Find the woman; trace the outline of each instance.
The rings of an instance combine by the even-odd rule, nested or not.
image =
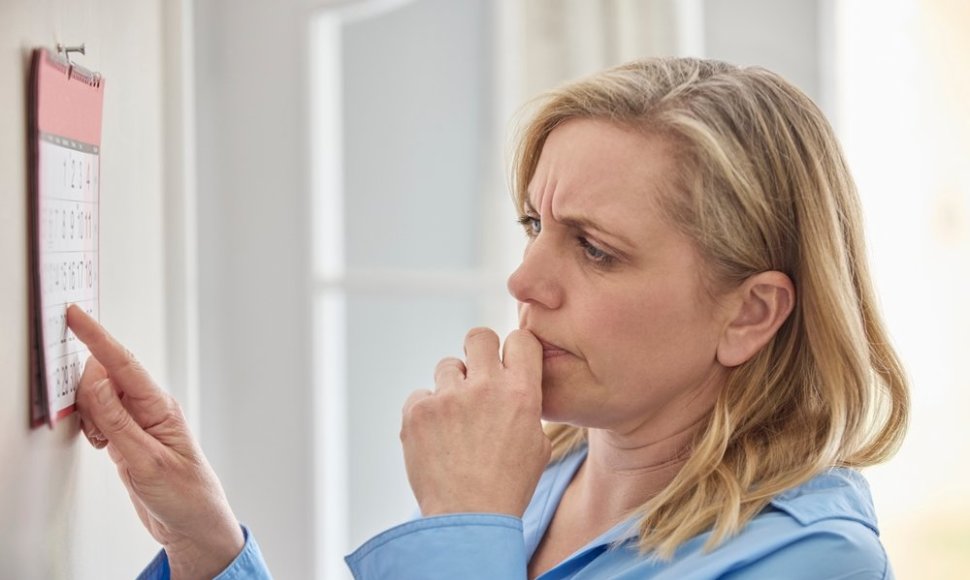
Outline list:
[[[435,391],[416,391],[405,404],[401,435],[408,475],[423,517],[380,534],[347,558],[355,576],[363,578],[713,578],[717,577],[886,578],[893,575],[880,541],[865,480],[854,470],[889,458],[904,434],[908,403],[904,374],[875,310],[854,187],[831,129],[810,99],[770,72],[690,58],[632,62],[556,90],[543,100],[522,135],[514,167],[516,199],[528,240],[522,264],[509,280],[509,290],[519,302],[520,328],[506,339],[501,355],[498,336],[484,328],[468,332],[465,360],[444,359],[435,370]],[[147,573],[211,577],[263,577],[266,573],[253,539],[244,535],[176,409],[122,349],[77,309],[70,309],[70,325],[103,365],[89,364],[78,395],[86,432],[94,442],[106,438],[146,525],[166,548]],[[177,491],[201,498],[191,509],[173,502]],[[111,385],[125,393],[122,404]]]

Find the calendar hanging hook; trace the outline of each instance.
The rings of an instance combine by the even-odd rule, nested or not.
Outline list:
[[[78,46],[66,46],[62,44],[58,43],[56,48],[58,53],[63,53],[64,57],[67,61],[69,65],[73,66],[74,64],[70,59],[70,53],[79,53],[82,55],[86,55],[86,47],[84,43]]]

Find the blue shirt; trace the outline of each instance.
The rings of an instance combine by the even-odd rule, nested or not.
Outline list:
[[[750,521],[739,534],[706,553],[703,547],[710,533],[701,534],[682,544],[671,561],[659,561],[638,553],[636,521],[629,520],[604,533],[540,576],[541,580],[633,579],[680,580],[721,578],[852,579],[893,579],[888,559],[879,539],[871,497],[865,479],[855,470],[832,469],[775,497],[764,511]],[[365,580],[462,578],[467,580],[526,579],[528,561],[537,548],[573,475],[587,455],[584,448],[547,467],[523,518],[493,514],[455,514],[416,519],[378,534],[345,559],[356,578]],[[217,579],[221,580],[260,580],[270,578],[252,536],[247,534],[246,545],[239,557]],[[149,575],[142,578],[159,579],[168,575]]]
[[[538,577],[542,580],[631,579],[677,580],[722,578],[849,579],[888,579],[894,577],[879,538],[873,506],[866,481],[857,471],[835,468],[775,497],[764,511],[749,522],[739,534],[708,553],[703,550],[710,533],[700,534],[679,547],[673,559],[664,563],[638,553],[636,521],[632,520],[617,525]],[[584,448],[547,467],[522,519],[494,514],[455,514],[418,519],[386,531],[366,543],[345,559],[356,577],[363,580],[460,578],[468,580],[526,579],[527,563],[539,544],[568,485],[587,453]]]

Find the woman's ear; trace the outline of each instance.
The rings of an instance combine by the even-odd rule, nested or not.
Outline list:
[[[728,322],[723,331],[717,349],[717,361],[727,367],[735,367],[749,360],[766,344],[771,340],[791,313],[795,302],[795,286],[787,275],[778,271],[766,271],[751,276],[733,291],[733,300],[729,301],[732,311],[728,313]]]

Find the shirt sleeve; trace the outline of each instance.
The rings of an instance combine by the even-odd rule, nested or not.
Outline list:
[[[244,547],[228,567],[212,580],[272,580],[272,577],[266,565],[256,540],[245,526],[242,525],[245,541]],[[138,580],[170,580],[170,570],[166,552],[162,549],[147,567],[137,576]]]
[[[355,578],[359,580],[381,580],[406,578],[482,580],[500,578],[508,580],[525,580],[527,565],[522,520],[512,516],[496,514],[449,514],[418,519],[390,529],[368,541],[345,559]]]

